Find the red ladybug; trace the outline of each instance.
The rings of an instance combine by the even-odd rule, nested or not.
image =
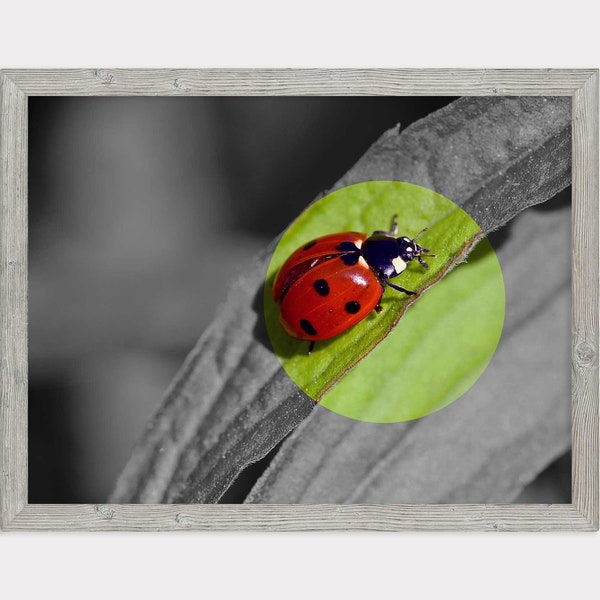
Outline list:
[[[273,290],[273,298],[280,306],[280,321],[285,331],[294,338],[310,341],[309,355],[316,341],[325,340],[341,334],[366,317],[373,310],[381,312],[380,302],[386,286],[410,295],[416,293],[388,281],[404,271],[410,261],[416,258],[424,268],[429,268],[422,256],[435,256],[408,237],[395,237],[397,230],[397,219],[394,215],[391,231],[376,231],[369,237],[364,233],[347,232],[328,235],[311,241],[294,252],[284,264],[276,278]]]

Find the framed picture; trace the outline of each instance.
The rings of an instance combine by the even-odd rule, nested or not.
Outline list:
[[[1,520],[2,530],[311,530],[330,529],[536,531],[598,529],[599,408],[598,387],[598,70],[311,70],[12,70],[2,71],[0,148],[2,289]]]

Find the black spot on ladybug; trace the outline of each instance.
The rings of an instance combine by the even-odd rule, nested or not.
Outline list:
[[[337,247],[337,249],[343,252],[358,252],[358,249],[355,244],[351,242],[345,241],[346,242],[341,242]]]
[[[347,254],[343,255],[340,257],[344,264],[348,266],[352,266],[358,263],[360,256],[359,252],[352,254]]]
[[[311,322],[305,319],[301,319],[300,322],[300,326],[304,332],[310,335],[317,335],[317,332]]]
[[[303,248],[303,250],[307,250],[314,246],[317,242],[317,240],[312,240],[312,241],[306,244]]]
[[[360,310],[360,306],[359,302],[355,301],[350,301],[345,304],[345,311],[351,314],[355,314]]]
[[[330,289],[328,284],[326,280],[322,279],[317,279],[313,284],[313,286],[316,292],[321,296],[326,296],[330,293]]]

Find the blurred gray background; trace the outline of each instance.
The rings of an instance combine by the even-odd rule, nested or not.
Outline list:
[[[33,98],[29,100],[30,313],[29,318],[29,503],[104,503],[150,415],[156,409],[169,382],[214,313],[230,281],[251,257],[285,228],[312,199],[331,186],[385,130],[401,122],[403,127],[454,100],[446,97],[428,98]],[[228,501],[240,501],[229,494]]]

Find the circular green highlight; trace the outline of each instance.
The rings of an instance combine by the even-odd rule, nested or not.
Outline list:
[[[403,182],[377,181],[361,183],[337,190],[308,207],[283,235],[274,252],[267,273],[264,294],[264,308],[267,330],[274,351],[286,372],[303,391],[326,408],[346,417],[364,421],[385,423],[413,420],[439,410],[462,396],[479,378],[489,363],[499,342],[505,316],[505,291],[500,265],[491,245],[473,219],[452,201],[426,188]],[[308,356],[308,342],[297,340],[285,334],[279,320],[279,308],[272,298],[272,286],[279,269],[292,252],[312,239],[328,234],[349,231],[371,233],[376,230],[388,230],[395,213],[398,217],[398,236],[414,237],[425,226],[429,230],[418,239],[437,256],[427,259],[431,269],[426,270],[414,260],[401,275],[391,281],[408,289],[424,291],[416,300],[389,288],[384,293],[381,314],[374,313],[336,338],[317,342],[312,354]],[[475,240],[479,240],[464,263],[456,264],[458,257],[464,255]]]

